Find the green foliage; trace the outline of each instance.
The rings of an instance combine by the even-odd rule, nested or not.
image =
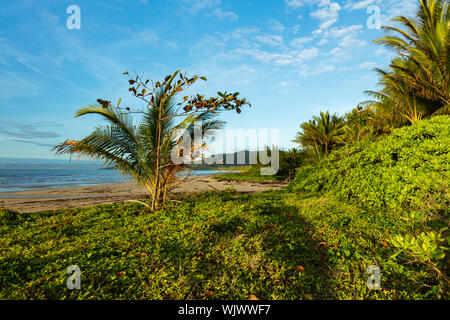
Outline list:
[[[449,249],[441,245],[444,241],[440,233],[432,232],[425,233],[423,232],[417,237],[413,237],[407,234],[403,236],[399,235],[392,238],[391,241],[394,247],[402,249],[394,255],[396,256],[403,251],[409,252],[412,256],[416,257],[422,261],[420,262],[426,263],[430,261],[444,259],[445,255],[444,249],[445,250]]]
[[[344,119],[335,114],[331,115],[328,110],[327,112],[321,112],[319,116],[313,116],[313,119],[300,125],[302,131],[298,132],[295,140],[293,141],[299,144],[304,148],[310,151],[319,160],[326,156],[334,149],[345,143],[344,142],[345,133],[344,126]]]
[[[232,172],[215,175],[213,177],[216,179],[234,180],[247,181],[275,181],[280,179],[280,177],[276,176],[261,175],[261,167],[257,165],[253,165],[251,166],[247,166],[242,168],[238,167],[232,169],[240,172]]]
[[[143,79],[138,76],[134,79],[129,78],[130,90],[133,96],[145,102],[146,106],[146,111],[133,111],[128,107],[120,108],[121,98],[116,106],[112,106],[110,101],[98,99],[98,105],[79,109],[76,113],[76,117],[92,114],[99,115],[108,122],[109,126],[97,127],[94,132],[80,141],[68,140],[54,148],[57,154],[71,154],[99,159],[105,161],[105,166],[120,170],[122,174],[127,175],[137,182],[147,187],[152,197],[151,210],[156,209],[160,204],[165,205],[167,192],[175,174],[183,169],[181,158],[191,160],[197,157],[205,145],[198,147],[189,145],[182,147],[184,135],[192,136],[195,123],[200,122],[205,135],[222,127],[224,122],[213,118],[220,110],[235,110],[240,114],[242,106],[251,105],[244,99],[238,99],[239,93],[231,94],[218,92],[220,97],[207,99],[202,95],[197,94],[190,98],[186,95],[181,103],[177,103],[177,96],[192,85],[199,79],[206,81],[206,78],[195,76],[190,78],[176,70],[172,75],[168,75],[162,83]],[[143,120],[136,126],[130,112],[143,113]],[[175,125],[175,118],[182,119]],[[180,163],[175,163],[174,158],[178,158]]]
[[[370,208],[386,215],[393,214],[404,223],[405,228],[387,239],[392,246],[399,249],[390,257],[395,260],[399,258],[408,263],[422,263],[435,273],[439,282],[439,292],[445,292],[448,285],[447,266],[444,260],[447,249],[443,242],[448,236],[448,224],[450,201],[449,185],[450,157],[450,116],[440,116],[427,120],[418,121],[415,125],[395,130],[389,137],[375,141],[367,140],[351,144],[331,154],[326,161],[316,166],[310,166],[299,169],[296,179],[287,187],[291,191],[312,194],[320,193],[334,195],[340,200],[356,204],[364,208]]]
[[[281,192],[271,192],[254,195],[244,195],[228,190],[189,197],[149,216],[141,206],[133,204],[118,204],[24,215],[19,224],[14,222],[18,215],[2,209],[1,220],[13,222],[0,228],[0,299],[248,299],[251,294],[263,299],[435,299],[441,297],[441,292],[429,288],[439,285],[433,273],[418,265],[404,265],[389,258],[396,252],[384,242],[390,233],[397,233],[405,228],[405,222],[394,215],[364,209],[337,200],[333,197],[312,197],[304,200],[296,194]],[[81,290],[70,291],[66,287],[66,268],[75,264],[81,268]],[[366,286],[366,268],[371,265],[380,265],[382,290],[369,290]]]
[[[233,170],[238,172],[233,172],[216,175],[213,178],[220,179],[233,180],[256,181],[264,181],[291,180],[295,177],[296,169],[311,160],[310,155],[306,151],[293,148],[289,150],[279,150],[279,171],[273,176],[261,175],[261,166],[256,165],[241,167],[232,167]]]
[[[413,208],[417,209],[422,207],[427,194],[440,194],[440,184],[448,184],[450,165],[450,116],[440,116],[427,121],[423,120],[410,127],[406,127],[395,130],[389,137],[376,141],[366,140],[348,145],[333,153],[321,164],[317,166],[311,166],[300,169],[295,180],[290,186],[290,190],[298,192],[325,192],[335,194],[339,199],[352,201],[368,207],[383,208],[398,210]]]
[[[380,114],[391,120],[399,114],[406,120],[413,123],[423,118],[438,115],[449,114],[450,98],[449,84],[450,80],[450,41],[450,8],[448,0],[419,0],[419,5],[416,15],[412,18],[400,16],[393,19],[397,26],[386,26],[382,28],[390,34],[374,41],[394,50],[397,54],[389,66],[388,70],[375,69],[380,76],[381,91],[367,91],[368,95],[374,99],[363,104],[372,107]],[[403,120],[399,120],[398,124],[402,125]]]
[[[279,150],[279,170],[277,176],[285,178],[290,182],[295,176],[297,169],[306,163],[311,160],[311,159],[306,151],[293,148],[289,150]]]

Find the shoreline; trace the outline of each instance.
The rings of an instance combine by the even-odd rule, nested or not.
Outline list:
[[[111,204],[131,200],[146,199],[149,195],[148,190],[144,187],[135,184],[131,182],[100,185],[47,189],[42,189],[26,191],[4,192],[0,193],[0,207],[21,213],[49,211],[72,208],[79,208],[88,207],[100,204]],[[207,191],[224,190],[228,188],[235,188],[238,192],[251,193],[266,191],[271,189],[278,190],[285,186],[287,183],[278,182],[268,183],[267,181],[263,182],[222,180],[216,179],[211,176],[197,176],[185,179],[181,179],[174,188],[172,192],[175,194],[190,194],[199,193]]]

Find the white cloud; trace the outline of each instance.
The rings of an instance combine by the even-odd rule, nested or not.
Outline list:
[[[247,55],[261,62],[268,64],[272,64],[276,66],[301,65],[305,61],[314,58],[319,54],[319,50],[314,47],[310,48],[307,48],[300,51],[296,50],[286,51],[279,53],[273,53],[265,51],[258,49],[243,49],[239,48],[235,50],[235,54],[240,55]]]
[[[232,21],[237,21],[239,17],[237,14],[231,11],[224,11],[220,8],[216,8],[214,11],[214,13],[219,20],[223,20],[228,19]]]
[[[310,13],[310,16],[320,21],[320,29],[325,29],[329,27],[337,22],[339,17],[339,11],[341,10],[341,6],[337,2],[333,2],[330,0],[285,0],[285,3],[288,9],[296,9],[300,8],[306,4],[316,5],[320,8]],[[300,20],[303,16],[303,15],[297,16]]]
[[[220,20],[224,20],[228,19],[232,21],[236,21],[239,17],[235,12],[231,11],[226,11],[221,8],[222,0],[181,0],[188,6],[188,10],[193,14],[196,14],[204,10],[210,10],[209,14],[213,14]]]
[[[270,23],[270,29],[271,31],[280,33],[284,32],[285,28],[283,24],[276,20],[272,20]]]
[[[347,51],[339,47],[336,47],[330,51],[330,55],[334,56],[335,57],[340,58],[347,57]]]
[[[200,11],[205,9],[209,9],[220,5],[221,4],[221,0],[182,0],[189,6],[189,10],[193,13],[196,13]]]
[[[382,10],[383,14],[382,21],[383,24],[388,24],[391,22],[390,19],[397,16],[409,16],[414,15],[418,6],[418,2],[410,0],[385,0],[379,3],[382,5]]]
[[[299,84],[299,82],[297,81],[288,81],[290,82],[284,81],[280,81],[279,85],[280,84],[283,87],[298,86]]]
[[[315,38],[313,37],[299,37],[301,38],[296,38],[291,41],[291,46],[296,47],[296,48],[303,47],[306,43],[310,42]]]
[[[329,29],[322,33],[323,38],[327,38],[340,39],[339,45],[344,48],[358,48],[363,46],[367,44],[367,42],[358,38],[358,35],[363,33],[363,25],[352,25],[350,26],[337,28],[337,27]]]
[[[341,6],[337,3],[329,0],[320,0],[319,5],[320,9],[309,14],[320,21],[320,29],[325,29],[329,27],[337,22],[339,17],[339,11],[341,10]]]
[[[360,69],[372,69],[376,67],[376,63],[372,62],[363,62],[365,63],[361,63],[358,67]]]
[[[315,1],[313,0],[285,0],[285,3],[287,7],[292,8],[298,8],[302,6],[307,3],[311,3]]]
[[[389,52],[385,49],[381,48],[375,51],[375,55],[377,55],[377,56],[386,54]]]
[[[317,48],[313,47],[312,48],[304,49],[299,53],[298,53],[297,57],[298,61],[301,61],[309,59],[316,57],[319,53],[319,51]]]
[[[361,40],[357,38],[352,35],[348,35],[344,37],[339,44],[341,47],[346,48],[356,48],[361,47],[367,44],[368,43],[364,40]]]
[[[351,11],[355,10],[364,9],[368,7],[370,5],[378,1],[376,0],[364,0],[360,1],[356,1],[358,2],[350,1],[348,1],[343,8]]]
[[[344,9],[350,11],[359,10],[363,10],[367,8],[372,5],[376,5],[380,7],[382,14],[382,24],[384,25],[392,23],[391,18],[398,16],[410,16],[414,14],[418,5],[418,1],[412,0],[347,0],[344,6]]]
[[[260,36],[257,36],[256,38],[259,42],[273,46],[278,46],[283,44],[283,39],[281,36],[277,35],[264,35]]]
[[[337,28],[333,28],[326,32],[326,35],[335,38],[343,37],[348,35],[350,34],[361,33],[363,28],[363,25],[350,25],[352,26]]]
[[[303,65],[301,70],[300,71],[300,75],[305,77],[321,75],[322,74],[336,70],[336,67],[333,65],[326,65],[312,68],[308,66],[304,65]]]

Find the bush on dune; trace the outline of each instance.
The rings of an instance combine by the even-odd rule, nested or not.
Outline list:
[[[308,166],[299,170],[295,179],[287,189],[296,192],[320,192],[333,194],[342,200],[356,202],[362,205],[375,208],[386,208],[395,210],[408,209],[420,209],[427,203],[430,194],[439,196],[440,209],[445,209],[445,191],[448,186],[450,166],[450,116],[442,116],[427,120],[423,120],[412,126],[395,130],[389,137],[376,141],[366,140],[349,145],[334,152],[323,162],[317,166]]]
[[[396,251],[390,259],[400,261],[403,265],[424,264],[436,274],[440,284],[432,289],[444,293],[449,284],[448,273],[448,264],[444,261],[450,244],[450,238],[448,234],[448,220],[450,203],[449,182],[450,158],[450,116],[441,116],[428,120],[422,120],[411,126],[395,130],[390,136],[374,141],[367,140],[349,145],[333,153],[320,165],[306,167],[299,170],[295,180],[287,187],[291,191],[314,195],[321,194],[336,196],[339,200],[356,204],[362,208],[367,208],[377,216],[377,220],[383,215],[395,217],[403,226],[403,230],[397,230],[386,239]]]

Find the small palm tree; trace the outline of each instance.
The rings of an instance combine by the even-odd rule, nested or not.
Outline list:
[[[327,113],[321,112],[319,117],[315,116],[308,122],[303,123],[301,126],[302,131],[297,133],[297,138],[293,141],[300,144],[305,148],[310,150],[320,160],[322,156],[326,156],[334,149],[338,146],[344,143],[345,132],[344,128],[345,124],[342,117],[337,116],[336,114],[332,115],[327,111]]]
[[[176,173],[187,168],[181,164],[172,162],[174,152],[186,152],[185,149],[178,151],[177,146],[182,140],[186,133],[191,136],[194,129],[194,123],[201,121],[204,137],[223,126],[224,122],[214,118],[221,107],[225,106],[227,110],[235,109],[246,101],[238,100],[236,95],[231,96],[224,94],[225,98],[205,100],[199,95],[189,101],[186,96],[183,100],[188,104],[178,103],[177,96],[183,89],[185,85],[190,86],[198,77],[189,79],[180,75],[180,80],[174,84],[174,79],[179,74],[179,70],[169,77],[161,84],[157,82],[151,93],[146,93],[148,89],[136,90],[148,85],[149,81],[135,80],[130,80],[130,84],[137,85],[129,89],[137,97],[149,102],[147,109],[142,112],[143,116],[140,122],[135,126],[129,108],[120,108],[120,99],[117,107],[113,107],[108,101],[98,100],[101,105],[92,105],[77,111],[75,116],[78,117],[90,114],[101,115],[109,125],[97,127],[90,135],[79,141],[69,140],[53,148],[57,154],[74,154],[103,160],[106,166],[111,166],[121,171],[122,174],[130,177],[136,182],[146,187],[152,196],[151,210],[165,204],[168,187],[174,179]],[[206,146],[202,144],[188,149],[187,153],[194,157]],[[180,122],[175,123],[176,117],[182,117]],[[185,157],[189,155],[181,154],[176,156]],[[185,111],[180,113],[180,108]]]

